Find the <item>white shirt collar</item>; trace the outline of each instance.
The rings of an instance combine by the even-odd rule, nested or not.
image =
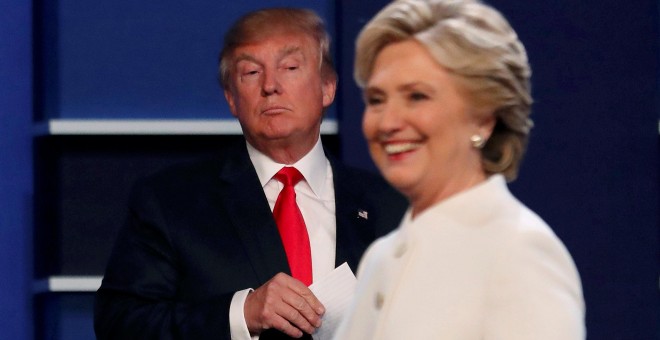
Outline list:
[[[290,165],[299,170],[314,193],[319,197],[323,197],[323,190],[325,187],[326,175],[329,164],[324,152],[320,137],[313,148],[302,158],[297,162]],[[288,164],[283,164],[277,163],[267,156],[246,142],[249,156],[257,173],[260,182],[263,188],[281,168]]]

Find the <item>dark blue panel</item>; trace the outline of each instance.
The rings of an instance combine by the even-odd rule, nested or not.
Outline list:
[[[230,24],[246,11],[264,6],[263,2],[258,0],[238,1],[141,1],[123,0],[104,2],[73,0],[60,0],[54,8],[52,2],[44,1],[42,14],[44,23],[42,45],[46,56],[44,73],[40,75],[45,83],[45,117],[73,118],[231,118],[216,78],[217,58],[223,35]],[[268,2],[268,6],[309,6],[327,19],[329,29],[333,30],[334,6],[332,1],[316,2],[282,0]],[[330,110],[329,115],[334,117],[334,110]]]
[[[36,334],[36,339],[78,340],[90,340],[95,339],[93,324],[93,317],[94,293],[60,293],[58,294],[51,294],[41,295],[36,298],[36,303],[42,311],[37,322],[38,327]]]
[[[341,151],[345,162],[352,165],[373,171],[377,171],[370,157],[362,134],[361,123],[364,106],[360,89],[356,85],[353,79],[353,61],[355,51],[354,47],[357,34],[376,12],[389,2],[385,0],[363,1],[337,1],[337,16],[338,45],[337,52],[339,56],[338,67],[340,80],[339,84],[337,105],[339,109],[339,131],[341,138]]]
[[[566,244],[575,260],[581,273],[587,307],[588,336],[595,339],[649,339],[658,337],[658,209],[658,120],[657,91],[658,58],[657,1],[620,2],[611,0],[578,2],[568,1],[516,3],[510,0],[491,1],[509,16],[527,47],[533,68],[533,89],[536,102],[532,116],[536,124],[520,178],[512,187],[520,198],[547,220]]]
[[[31,46],[29,38],[31,34],[31,2],[22,0],[9,0],[0,2],[0,79],[0,339],[30,339],[32,334],[30,296],[31,298],[31,206],[32,184],[31,141]]]
[[[59,319],[59,325],[60,340],[72,340],[95,339],[93,327],[93,316],[94,294],[71,294],[60,297],[60,301],[61,309]]]

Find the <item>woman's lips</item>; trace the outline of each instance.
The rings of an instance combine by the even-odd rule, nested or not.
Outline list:
[[[388,142],[383,145],[384,151],[385,149],[386,154],[390,155],[394,155],[412,151],[416,149],[422,145],[416,142]]]

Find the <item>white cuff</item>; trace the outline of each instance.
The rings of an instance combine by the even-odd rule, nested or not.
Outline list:
[[[251,337],[245,320],[244,311],[244,306],[247,295],[254,290],[252,289],[246,289],[236,292],[233,296],[230,306],[229,315],[229,321],[231,337],[232,340],[258,340],[259,336]]]

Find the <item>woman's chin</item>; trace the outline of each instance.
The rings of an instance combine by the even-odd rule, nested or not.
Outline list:
[[[409,194],[414,186],[412,182],[410,174],[405,172],[399,169],[397,170],[391,170],[383,172],[384,177],[390,184],[393,187],[406,196],[410,197]]]

